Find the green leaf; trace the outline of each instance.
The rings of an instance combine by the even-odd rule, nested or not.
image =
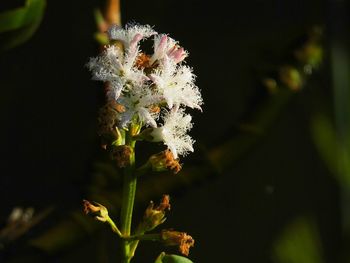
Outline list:
[[[9,49],[21,44],[26,41],[32,36],[39,26],[43,16],[46,4],[46,0],[27,0],[24,7],[19,8],[7,11],[0,14],[0,37],[1,41],[0,49],[1,51]]]
[[[192,261],[185,257],[180,256],[176,255],[169,255],[162,252],[158,257],[155,262],[156,263],[193,263]]]
[[[0,14],[0,33],[16,30],[23,27],[27,26],[35,21],[40,17],[41,17],[45,6],[45,0],[27,0],[24,7],[22,7],[4,12]]]

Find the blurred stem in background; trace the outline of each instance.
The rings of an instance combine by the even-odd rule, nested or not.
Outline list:
[[[350,57],[349,50],[350,40],[349,31],[350,25],[348,13],[348,1],[329,0],[328,5],[329,5],[328,32],[329,55],[331,71],[331,85],[333,93],[333,113],[322,112],[324,109],[319,109],[311,124],[313,136],[316,145],[321,155],[338,182],[340,191],[341,205],[341,220],[343,240],[343,251],[340,256],[340,262],[349,262],[350,258],[349,252],[350,238],[350,209],[349,205],[350,201]]]
[[[96,41],[101,45],[101,49],[105,45],[109,44],[109,40],[107,36],[106,32],[110,26],[115,25],[121,26],[122,25],[121,18],[120,0],[107,0],[103,12],[99,9],[95,9],[94,12],[95,19],[97,26],[98,30],[95,34],[94,36]]]
[[[349,178],[349,183],[350,181],[350,113],[350,90],[350,64],[348,48],[349,48],[348,37],[350,24],[346,6],[346,1],[342,1],[330,0],[330,22],[330,58],[332,70],[332,84],[334,92],[334,105],[336,132],[338,139],[337,150],[339,171],[343,172],[345,177]],[[347,185],[341,182],[340,186],[342,190],[342,197],[343,227],[346,232],[350,234],[350,209],[349,205],[350,201],[350,183]]]

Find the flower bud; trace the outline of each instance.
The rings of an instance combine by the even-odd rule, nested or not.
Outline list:
[[[106,222],[109,219],[108,212],[107,208],[100,204],[96,202],[90,202],[86,200],[83,200],[84,213],[87,215],[89,215],[102,222]]]
[[[122,138],[117,126],[118,113],[122,112],[121,105],[114,101],[109,101],[100,109],[99,113],[98,122],[99,128],[98,133],[101,137],[101,141],[102,147],[106,149],[108,144],[109,145],[113,143],[113,142],[120,141]]]
[[[112,145],[111,150],[112,157],[116,162],[117,166],[120,168],[124,168],[130,165],[130,158],[132,154],[133,150],[130,146],[126,145],[120,145],[118,146]]]
[[[161,238],[165,245],[170,246],[178,246],[181,254],[188,256],[190,247],[193,247],[195,242],[193,238],[189,235],[187,233],[170,230],[162,230],[161,234]]]
[[[162,199],[159,205],[155,207],[154,208],[154,203],[151,201],[145,212],[143,219],[139,226],[139,230],[143,232],[151,231],[152,230],[161,224],[166,220],[165,215],[166,210],[170,210],[170,205],[169,201],[170,201],[169,195],[163,195]]]
[[[173,154],[170,150],[166,150],[156,154],[155,154],[150,157],[148,162],[149,162],[151,166],[153,171],[165,171],[169,170],[173,172],[174,174],[178,173],[181,169],[182,168],[178,160],[179,159],[175,159]]]

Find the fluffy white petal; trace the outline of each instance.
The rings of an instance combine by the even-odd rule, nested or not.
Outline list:
[[[153,141],[163,141],[166,146],[171,150],[175,158],[178,158],[178,155],[185,155],[189,152],[193,152],[193,146],[194,141],[187,133],[192,127],[191,116],[185,114],[183,109],[178,109],[180,110],[167,112],[163,117],[164,122],[163,126],[154,129],[152,133]]]
[[[123,42],[125,49],[127,49],[131,48],[135,49],[138,44],[139,41],[145,38],[147,38],[157,33],[152,29],[152,27],[148,25],[143,25],[129,24],[125,26],[125,29],[121,27],[115,25],[111,27],[108,31],[108,35],[110,39],[114,40],[118,40]]]

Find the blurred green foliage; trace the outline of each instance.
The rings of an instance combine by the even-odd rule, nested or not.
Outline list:
[[[336,177],[340,184],[345,186],[350,189],[350,134],[347,134],[343,141],[340,140],[335,128],[332,124],[330,119],[323,115],[319,115],[314,118],[311,128],[312,128],[313,138],[318,149],[321,155],[327,164],[329,168]]]
[[[313,221],[305,217],[302,217],[295,220],[287,226],[282,234],[276,241],[273,248],[273,256],[274,262],[279,263],[323,263],[323,259],[321,244],[319,235],[316,226]]]
[[[25,5],[22,7],[0,13],[0,51],[4,51],[15,47],[27,41],[34,33],[38,28],[41,22],[43,17],[46,4],[46,0],[26,0]]]

